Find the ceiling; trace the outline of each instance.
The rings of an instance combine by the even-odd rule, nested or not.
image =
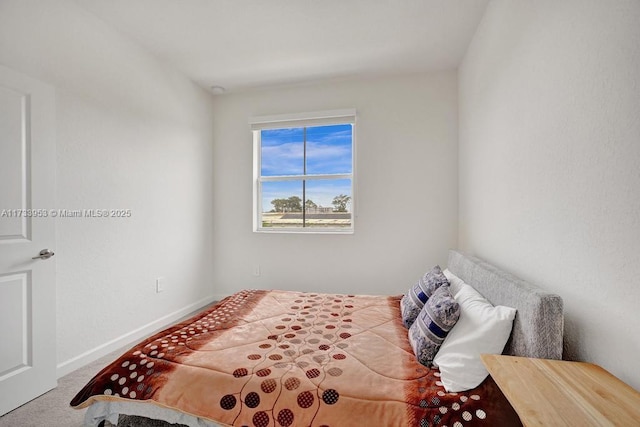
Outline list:
[[[204,87],[221,86],[230,91],[269,86],[307,82],[328,79],[455,69],[461,61],[489,0],[77,0],[78,4],[130,38]]]

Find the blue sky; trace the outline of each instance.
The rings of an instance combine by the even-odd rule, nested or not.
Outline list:
[[[339,125],[311,127],[307,128],[307,174],[351,173],[352,145],[352,125]],[[262,176],[303,174],[303,128],[297,128],[287,129],[263,130],[261,135],[262,145]]]
[[[352,173],[352,124],[321,126],[307,128],[307,174],[319,174]],[[262,153],[261,159],[262,163],[261,172],[262,176],[290,175],[303,174],[304,170],[303,160],[304,148],[303,128],[289,128],[286,129],[263,130],[261,135]],[[331,206],[332,198],[340,194],[351,195],[351,180],[307,180],[307,198],[322,206]],[[272,207],[270,201],[276,198],[287,198],[293,195],[302,198],[302,181],[287,181],[263,183],[263,211],[269,211]]]

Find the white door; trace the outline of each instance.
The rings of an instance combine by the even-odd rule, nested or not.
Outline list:
[[[4,67],[0,66],[0,416],[5,413],[56,387],[56,340],[55,257],[48,259],[31,259],[44,249],[55,250],[55,222],[48,210],[55,208],[55,115],[54,90],[50,86]]]

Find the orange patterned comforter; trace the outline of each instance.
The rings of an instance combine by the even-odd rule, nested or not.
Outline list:
[[[94,401],[127,399],[150,402],[225,425],[265,427],[272,426],[465,426],[470,425],[504,426],[520,425],[517,416],[490,377],[479,388],[462,393],[446,393],[438,379],[439,371],[421,366],[413,354],[400,319],[399,297],[336,295],[278,291],[254,291],[240,291],[193,318],[169,328],[138,344],[95,376],[72,400],[71,405],[82,409]]]

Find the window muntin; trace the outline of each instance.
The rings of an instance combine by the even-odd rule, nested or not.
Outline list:
[[[349,119],[337,118],[335,125],[330,118],[318,123],[318,119],[289,121],[282,127],[278,127],[278,123],[262,123],[254,128],[254,230],[259,231],[348,233],[353,231],[353,204],[354,124],[355,113]]]

